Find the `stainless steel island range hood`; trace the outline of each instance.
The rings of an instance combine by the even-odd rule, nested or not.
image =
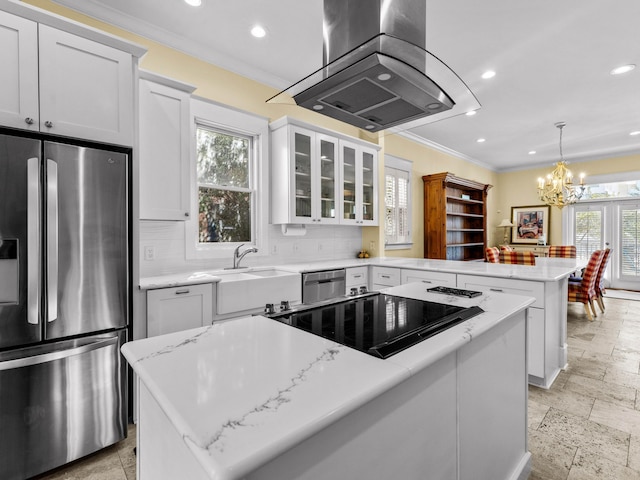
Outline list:
[[[460,78],[440,60],[426,51],[426,0],[325,0],[323,27],[323,67],[269,100],[269,102],[291,102],[372,132],[401,125],[406,129],[480,108],[475,97]]]

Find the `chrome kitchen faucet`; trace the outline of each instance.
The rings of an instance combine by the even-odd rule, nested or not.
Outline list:
[[[240,261],[249,253],[257,253],[258,249],[254,247],[247,248],[246,250],[241,253],[239,253],[240,248],[245,244],[241,244],[234,250],[233,263],[233,269],[237,269],[240,268]]]

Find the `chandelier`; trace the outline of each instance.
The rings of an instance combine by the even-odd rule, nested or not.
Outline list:
[[[542,177],[538,178],[538,195],[541,201],[548,205],[560,208],[574,203],[581,198],[584,193],[585,188],[584,183],[584,173],[580,173],[580,183],[579,187],[574,186],[573,181],[573,176],[563,159],[562,142],[562,130],[566,123],[564,122],[559,122],[554,125],[560,130],[560,161],[556,164],[556,168],[544,179]]]

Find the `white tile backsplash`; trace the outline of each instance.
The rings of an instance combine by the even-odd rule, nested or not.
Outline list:
[[[242,265],[249,266],[276,265],[286,263],[299,263],[309,261],[333,260],[354,257],[361,248],[362,236],[361,227],[333,225],[307,225],[305,236],[283,236],[280,225],[268,225],[268,243],[266,251],[262,251],[260,255],[249,254],[242,261]],[[183,222],[153,221],[140,221],[140,277],[147,277],[193,271],[218,269],[231,266],[232,258],[205,260],[199,259],[189,260],[185,259],[185,235]],[[155,260],[144,260],[144,250],[145,246],[152,246],[155,251]]]

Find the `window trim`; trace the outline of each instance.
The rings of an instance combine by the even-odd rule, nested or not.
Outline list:
[[[191,218],[185,222],[185,256],[186,260],[197,259],[214,259],[231,258],[233,251],[241,242],[199,243],[197,161],[197,129],[200,124],[225,133],[241,135],[252,138],[253,147],[250,162],[250,189],[256,193],[252,197],[252,209],[254,213],[252,224],[252,236],[254,241],[246,245],[258,248],[257,256],[269,255],[267,231],[269,196],[268,186],[269,172],[268,162],[269,142],[269,130],[268,119],[197,97],[192,97],[191,102],[190,125],[190,196]]]
[[[255,152],[256,136],[230,130],[213,125],[210,121],[205,121],[201,119],[195,119],[195,132],[199,129],[204,129],[217,134],[225,135],[229,137],[243,138],[250,142],[247,177],[248,183],[248,187],[240,187],[220,185],[209,183],[203,183],[199,181],[197,171],[195,177],[196,189],[195,193],[197,205],[198,203],[200,188],[205,188],[237,192],[250,194],[251,198],[250,206],[251,212],[254,212],[251,219],[251,228],[250,235],[252,239],[250,243],[254,246],[256,238],[256,199],[257,193],[255,171],[254,165],[259,161]],[[198,241],[198,248],[202,248],[208,245],[217,245],[218,247],[223,243],[213,242],[207,242],[203,243]],[[197,153],[194,158],[197,170]],[[223,242],[230,243],[241,244],[241,242]],[[198,226],[198,238],[200,232]],[[197,146],[197,139],[195,143]]]
[[[413,247],[412,234],[412,217],[413,213],[412,204],[412,176],[413,162],[408,160],[389,155],[385,155],[383,176],[384,180],[383,195],[386,199],[386,183],[387,169],[390,168],[408,173],[408,189],[407,194],[408,202],[407,209],[408,237],[412,240],[408,242],[387,243],[386,232],[384,238],[385,243],[384,250],[395,250],[410,249]],[[385,229],[386,207],[385,203],[385,214],[383,214],[382,222],[383,234]]]

